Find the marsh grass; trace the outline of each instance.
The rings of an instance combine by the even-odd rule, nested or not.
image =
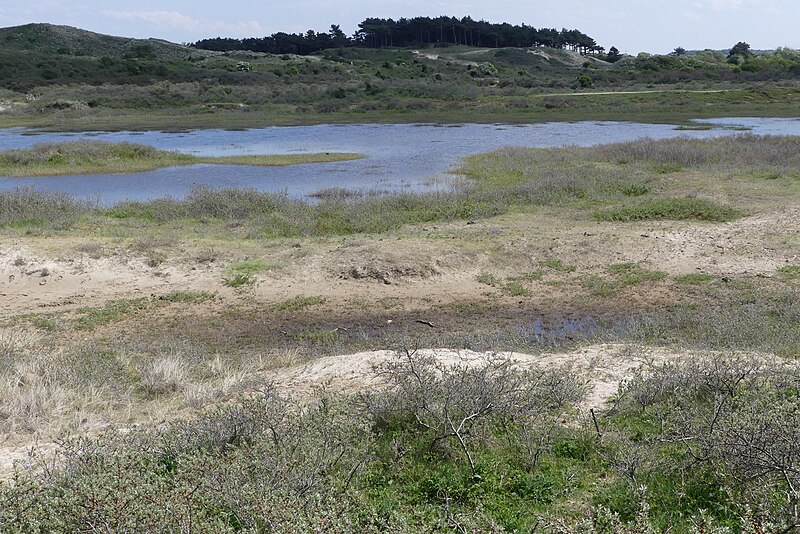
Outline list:
[[[143,172],[163,167],[202,164],[265,166],[279,166],[352,160],[363,158],[361,154],[343,153],[324,153],[211,157],[202,157],[155,149],[151,146],[132,143],[115,143],[82,140],[58,143],[40,143],[28,149],[15,149],[0,151],[0,176],[23,177],[111,173],[130,173]]]
[[[201,157],[197,158],[199,163],[239,165],[258,166],[283,166],[305,164],[348,161],[363,159],[365,155],[353,153],[327,152],[323,153],[312,153],[269,155],[233,156],[215,157]]]
[[[726,284],[706,284],[690,286],[694,293],[690,302],[672,305],[632,318],[622,327],[623,339],[637,343],[685,346],[702,349],[720,350],[755,351],[793,358],[800,357],[800,292],[797,288],[768,286],[764,287],[754,283],[739,284],[736,279]]]
[[[582,283],[593,295],[603,297],[610,297],[616,295],[620,289],[645,283],[650,283],[662,281],[668,276],[666,272],[645,269],[634,263],[621,263],[619,264],[613,264],[608,267],[609,276],[605,276],[591,275],[583,279]]]
[[[40,193],[31,188],[20,188],[14,190],[0,193],[0,227],[6,227],[25,230],[49,230],[60,231],[73,227],[84,216],[94,211],[97,207],[97,202],[77,199],[67,194],[61,193]]]
[[[740,206],[731,206],[696,196],[692,182],[697,180],[698,174],[709,179],[719,176],[749,174],[742,179],[746,182],[763,173],[766,166],[771,174],[791,174],[800,157],[800,141],[794,137],[756,136],[745,134],[704,140],[675,139],[665,140],[643,140],[584,148],[574,147],[555,149],[506,148],[466,158],[460,171],[474,180],[476,191],[502,193],[511,205],[541,205],[574,206],[585,209],[595,207],[595,217],[601,220],[623,221],[672,219],[723,222],[745,215]],[[685,191],[686,197],[675,197],[674,190]],[[770,192],[777,198],[777,188]],[[689,171],[696,174],[689,179]]]
[[[796,138],[743,135],[706,140],[677,139],[661,141],[643,140],[599,147],[544,149],[508,148],[466,158],[461,171],[471,179],[449,190],[420,194],[352,195],[339,191],[321,195],[315,204],[278,194],[239,189],[194,188],[182,199],[164,198],[145,202],[125,201],[107,209],[60,194],[40,193],[26,188],[0,194],[0,227],[17,232],[62,231],[82,225],[96,228],[106,222],[124,227],[164,225],[184,227],[200,224],[213,228],[224,228],[236,238],[265,239],[389,232],[407,225],[442,221],[473,220],[538,206],[551,206],[570,210],[572,216],[592,216],[601,221],[675,220],[730,221],[753,211],[746,194],[755,174],[766,166],[773,172],[789,176],[800,159],[800,145]],[[759,180],[768,184],[760,194],[764,202],[780,202],[787,194],[781,180]],[[737,177],[725,180],[727,198],[737,199],[734,206],[710,199],[716,189],[712,186],[725,176]],[[666,175],[653,171],[654,166],[679,166],[686,171]]]

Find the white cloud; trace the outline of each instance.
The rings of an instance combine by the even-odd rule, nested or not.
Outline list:
[[[157,27],[181,30],[189,33],[208,32],[218,32],[222,34],[248,36],[261,35],[266,32],[257,20],[231,22],[219,21],[202,21],[176,11],[111,11],[107,10],[102,13],[108,17],[119,20],[143,22]]]

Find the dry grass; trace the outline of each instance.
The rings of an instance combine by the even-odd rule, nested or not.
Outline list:
[[[140,384],[143,389],[148,393],[154,395],[158,395],[180,391],[183,387],[187,379],[188,371],[185,362],[180,359],[177,355],[169,355],[146,363],[142,368]]]
[[[0,433],[7,438],[32,434],[53,440],[61,432],[86,432],[107,424],[125,425],[152,417],[173,417],[185,409],[197,409],[237,392],[263,365],[260,358],[254,357],[248,360],[221,354],[208,354],[197,345],[183,340],[150,338],[134,342],[128,339],[107,342],[89,341],[73,346],[54,347],[44,339],[0,336]]]

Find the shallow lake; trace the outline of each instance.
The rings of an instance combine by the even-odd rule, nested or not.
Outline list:
[[[31,186],[39,190],[64,192],[109,204],[128,199],[144,200],[166,196],[181,197],[197,184],[218,188],[250,188],[268,192],[284,192],[293,197],[303,197],[325,189],[338,187],[362,191],[426,191],[449,187],[453,178],[446,173],[456,168],[460,157],[505,146],[551,147],[567,145],[583,146],[648,138],[659,139],[676,137],[703,138],[740,133],[744,128],[755,134],[800,135],[800,118],[734,118],[697,121],[714,127],[707,130],[684,130],[671,125],[612,122],[545,123],[525,125],[464,124],[460,125],[395,125],[389,124],[276,127],[238,131],[224,130],[200,130],[184,132],[109,132],[53,133],[21,129],[0,129],[0,149],[29,147],[38,143],[85,139],[95,139],[112,142],[126,141],[147,144],[162,149],[209,156],[330,152],[356,152],[365,154],[367,158],[356,161],[277,167],[206,165],[167,168],[144,173],[27,178],[0,178],[0,191]]]

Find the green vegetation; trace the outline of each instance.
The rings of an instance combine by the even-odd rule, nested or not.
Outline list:
[[[149,303],[148,299],[144,298],[134,298],[110,301],[104,307],[82,308],[78,310],[82,315],[78,317],[75,327],[79,330],[89,330],[115,322],[129,317],[132,313],[147,308]]]
[[[261,260],[245,260],[234,264],[229,267],[226,275],[223,280],[224,285],[234,288],[239,288],[245,286],[251,286],[255,284],[257,280],[256,275],[262,272],[275,268],[275,264],[270,264]]]
[[[715,222],[727,222],[741,217],[743,213],[737,209],[719,204],[709,200],[689,197],[681,198],[652,199],[633,205],[596,212],[595,216],[598,220],[627,222],[632,221],[657,220],[691,220]]]
[[[791,209],[799,191],[800,139],[743,135],[701,141],[681,139],[553,149],[507,148],[465,159],[462,171],[469,178],[450,190],[424,194],[366,195],[336,188],[318,193],[313,203],[256,191],[195,188],[185,198],[107,205],[25,189],[0,193],[0,234],[5,235],[9,314],[0,321],[0,431],[10,444],[41,438],[46,445],[0,484],[0,531],[385,532],[720,533],[795,532],[800,528],[800,365],[800,279]],[[412,50],[334,46],[307,57],[238,51],[210,52],[154,41],[132,41],[40,24],[0,32],[0,125],[35,125],[58,128],[228,126],[349,121],[652,118],[665,120],[721,115],[795,114],[800,98],[795,79],[800,59],[795,51],[755,52],[744,42],[725,53],[676,51],[668,56],[584,55],[556,48],[477,48],[467,20],[451,45]],[[70,143],[0,153],[0,169],[25,168],[26,175],[135,170],[190,163],[275,164],[272,158],[193,158],[137,145]],[[40,298],[84,278],[99,262],[138,271],[150,298],[129,298],[133,285],[103,294]],[[312,375],[315,357],[383,349],[373,376],[334,358],[345,379],[300,383],[296,371]],[[728,263],[762,245],[754,274],[733,275]],[[400,36],[378,19],[362,33],[373,47]],[[433,355],[410,347],[448,347],[491,352],[475,361],[468,353]],[[283,291],[309,278],[306,266],[320,267],[313,278],[342,286],[329,292],[319,284]],[[685,266],[667,256],[685,239],[691,246]],[[325,154],[284,158],[279,164],[357,156]],[[770,214],[742,224],[713,226],[751,214]],[[275,269],[273,284],[256,287],[264,272]],[[534,355],[506,362],[503,349]],[[300,41],[324,42],[320,34],[306,34]],[[471,285],[462,282],[484,266]]]
[[[525,296],[529,294],[529,292],[521,282],[517,280],[508,280],[505,284],[504,289],[512,296]]]
[[[325,302],[325,298],[320,296],[305,296],[302,295],[280,302],[275,305],[275,309],[278,311],[295,312],[310,307],[317,306]]]
[[[531,280],[537,278],[521,277],[513,277],[509,278],[504,281],[492,274],[488,273],[481,273],[475,279],[481,284],[482,284],[503,289],[508,295],[517,297],[530,295],[529,291],[522,282],[524,280]]]
[[[500,280],[494,275],[490,273],[480,273],[476,278],[477,281],[482,284],[492,286],[496,286],[500,284]]]
[[[638,284],[644,282],[660,281],[666,278],[666,273],[644,269],[635,264],[627,263],[613,264],[609,266],[609,271],[618,278],[619,282],[625,286]]]
[[[216,298],[216,293],[205,291],[173,291],[165,295],[159,297],[159,299],[169,302],[182,303],[200,303],[213,300]]]
[[[540,261],[539,264],[541,267],[545,267],[551,270],[564,273],[569,273],[574,272],[577,268],[573,265],[569,265],[565,264],[562,260],[555,258],[550,258],[545,260]]]
[[[645,269],[635,264],[629,263],[623,263],[619,264],[612,264],[608,268],[611,277],[589,276],[584,281],[584,285],[596,296],[608,297],[613,295],[622,288],[641,284],[647,282],[657,282],[665,279],[668,275],[664,272]]]
[[[777,355],[794,359],[800,356],[800,323],[796,319],[800,310],[800,293],[797,289],[771,286],[762,286],[746,279],[741,279],[722,284],[704,284],[691,287],[694,291],[692,301],[667,306],[660,310],[649,312],[626,322],[624,339],[631,342],[652,345],[672,346],[677,345],[706,350],[727,351],[746,351]]]
[[[442,16],[434,18],[426,17],[402,18],[396,21],[392,19],[369,18],[359,23],[359,29],[352,38],[347,37],[337,25],[332,25],[329,33],[317,33],[312,31],[302,34],[277,33],[267,37],[239,39],[222,38],[204,39],[192,45],[202,49],[222,51],[244,50],[277,54],[299,53],[304,54],[327,49],[363,46],[372,48],[399,47],[419,47],[426,48],[432,45],[481,45],[498,48],[527,43],[531,46],[543,46],[555,49],[569,48],[570,50],[596,54],[605,49],[588,36],[577,30],[537,29],[528,25],[495,24],[484,20],[476,21],[469,16],[461,18]],[[383,66],[388,69],[394,68],[388,62]]]
[[[614,410],[598,415],[596,426],[576,414],[576,406],[585,397],[585,386],[560,370],[524,372],[508,362],[497,361],[478,366],[441,367],[431,358],[402,352],[381,368],[388,389],[347,396],[323,392],[303,406],[266,388],[265,395],[251,396],[199,416],[194,420],[65,442],[59,448],[59,466],[41,477],[21,471],[13,485],[0,485],[0,526],[9,531],[76,529],[99,522],[114,531],[131,524],[143,529],[179,529],[191,523],[197,531],[229,532],[264,529],[280,524],[280,531],[316,530],[416,532],[458,527],[468,531],[522,531],[624,533],[659,531],[691,532],[699,522],[707,532],[742,531],[752,525],[769,532],[788,531],[796,521],[798,422],[797,365],[728,356],[688,359],[645,367],[621,389]],[[152,370],[141,375],[154,391],[168,392],[178,373],[161,365],[160,379],[151,380]],[[91,509],[76,504],[91,501]]]
[[[270,125],[353,122],[534,122],[548,120],[616,119],[672,122],[711,116],[791,116],[800,104],[800,90],[796,84],[800,53],[786,49],[729,58],[723,53],[706,51],[681,55],[593,56],[559,48],[436,46],[415,54],[414,49],[339,47],[335,45],[307,56],[246,51],[209,51],[158,41],[141,41],[103,36],[71,28],[42,25],[30,25],[0,30],[0,97],[3,101],[0,125],[89,130],[225,127],[252,127]],[[508,36],[514,44],[527,41]]]
[[[793,280],[800,279],[800,266],[796,265],[790,265],[782,267],[778,270],[778,274],[783,278]]]
[[[95,141],[76,141],[59,143],[40,143],[29,149],[20,149],[0,151],[0,175],[13,177],[142,172],[163,167],[198,164],[202,163],[261,166],[277,166],[350,160],[363,157],[357,154],[339,153],[211,157],[201,157],[159,150],[150,146],[130,143],[110,143]]]

